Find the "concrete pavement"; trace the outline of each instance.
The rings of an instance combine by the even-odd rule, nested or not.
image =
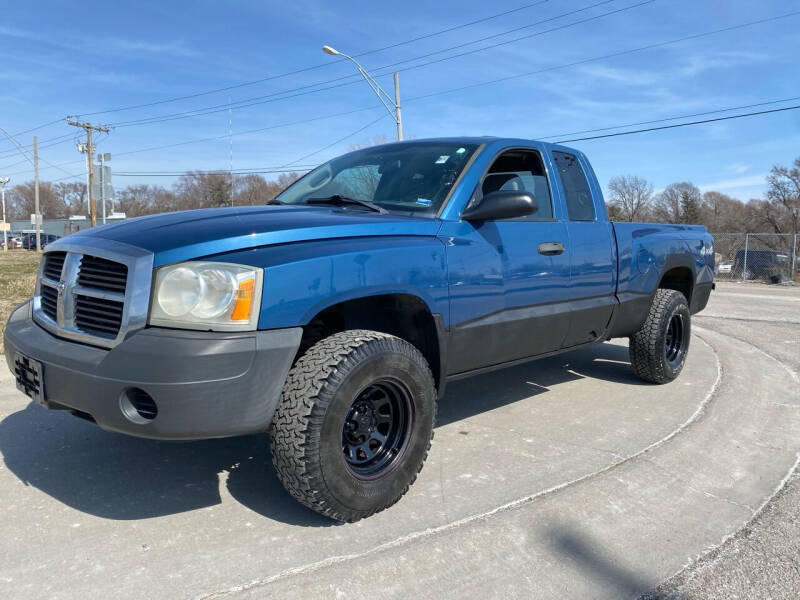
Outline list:
[[[795,463],[800,444],[798,385],[784,365],[745,342],[710,330],[697,331],[682,378],[664,387],[644,385],[631,375],[625,345],[608,344],[452,384],[440,405],[440,419],[432,452],[418,482],[396,507],[354,525],[336,525],[292,502],[274,477],[264,436],[179,444],[150,442],[108,433],[68,415],[31,406],[15,390],[6,369],[0,375],[0,531],[0,596],[17,598],[184,597],[362,597],[380,592],[389,597],[412,594],[424,598],[480,596],[541,597],[635,597],[681,569],[689,560],[739,530],[774,492]]]
[[[659,587],[647,598],[682,600],[713,597],[759,599],[793,599],[798,597],[800,588],[800,474],[795,470],[785,487],[741,530]],[[712,298],[710,310],[699,315],[694,322],[751,344],[776,358],[798,374],[800,368],[800,287],[792,288],[733,283],[720,285]],[[737,319],[714,315],[737,315]]]

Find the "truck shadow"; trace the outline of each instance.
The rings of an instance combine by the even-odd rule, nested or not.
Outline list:
[[[0,421],[0,450],[7,468],[26,485],[33,486],[72,508],[100,517],[117,520],[135,520],[174,514],[218,505],[227,494],[258,514],[285,523],[306,526],[331,526],[333,522],[303,507],[286,493],[277,478],[272,466],[267,435],[260,435],[182,443],[153,441],[106,432],[65,412],[49,411],[33,403]],[[453,383],[440,403],[438,427],[459,421],[522,399],[546,393],[551,386],[583,377],[590,377],[627,385],[640,385],[631,372],[627,359],[627,347],[604,344],[597,346]]]

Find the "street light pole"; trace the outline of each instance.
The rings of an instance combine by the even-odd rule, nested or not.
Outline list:
[[[322,49],[326,54],[337,56],[341,56],[351,61],[356,67],[358,71],[392,117],[396,124],[397,130],[397,141],[403,141],[403,134],[402,119],[399,92],[399,76],[397,72],[394,73],[394,98],[391,97],[363,67],[352,57],[335,49],[328,45],[324,45]]]
[[[5,193],[5,188],[6,184],[10,181],[10,177],[2,177],[0,180],[0,188],[2,196],[2,207],[3,229],[3,250],[6,251],[8,247],[6,212]]]

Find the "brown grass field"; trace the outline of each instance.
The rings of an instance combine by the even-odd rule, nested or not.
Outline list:
[[[10,250],[4,252],[0,250],[0,354],[4,353],[2,337],[9,314],[13,308],[33,295],[36,272],[40,256],[37,252],[25,250]]]

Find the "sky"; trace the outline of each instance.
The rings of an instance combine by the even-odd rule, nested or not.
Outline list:
[[[198,0],[191,2],[74,3],[6,1],[0,26],[0,126],[26,146],[39,136],[42,180],[84,181],[85,161],[74,145],[81,132],[62,121],[67,114],[112,128],[98,137],[98,151],[111,152],[115,188],[135,183],[171,184],[176,178],[152,173],[223,169],[239,170],[284,168],[288,165],[313,165],[378,138],[394,139],[396,125],[348,61],[323,54],[320,46],[327,44],[357,57],[391,94],[393,70],[400,69],[401,100],[406,138],[470,135],[495,135],[556,141],[800,104],[800,14],[746,27],[669,44],[660,43],[800,11],[800,1],[772,0],[540,0],[506,0],[491,3],[457,0],[395,2],[296,0],[290,2]],[[617,174],[636,174],[659,188],[684,180],[746,200],[764,195],[766,175],[774,164],[789,164],[800,155],[800,109],[673,129],[568,143],[586,153],[604,187]],[[0,175],[12,176],[12,184],[32,179],[33,167],[9,140],[0,139]],[[567,134],[770,102],[763,106],[579,135]],[[183,113],[209,107],[212,112],[188,117]],[[159,115],[170,120],[141,124]]]

